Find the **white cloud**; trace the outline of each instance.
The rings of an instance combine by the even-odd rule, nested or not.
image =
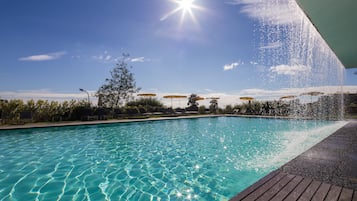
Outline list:
[[[117,57],[117,58],[109,54],[108,51],[104,51],[103,53],[98,55],[92,56],[93,59],[101,62],[108,63],[117,62],[119,60],[123,59],[123,57]],[[125,58],[125,62],[146,62],[151,60],[144,57],[133,57],[135,58],[130,57],[129,58]]]
[[[309,72],[311,71],[311,67],[303,65],[277,65],[279,66],[274,66],[270,67],[270,71],[279,75],[296,75],[300,73],[304,73]]]
[[[76,93],[69,93],[53,92],[50,90],[46,89],[43,89],[39,90],[33,90],[13,91],[0,91],[0,97],[3,99],[19,99],[28,100],[32,99],[36,100],[40,99],[47,100],[52,100],[59,101],[83,99],[87,98],[87,94],[83,93],[79,91]],[[90,96],[94,98],[94,95],[95,91],[89,91]]]
[[[144,62],[147,60],[143,57],[137,57],[135,58],[131,58],[130,61],[133,62]]]
[[[226,2],[226,4],[235,5],[242,5],[241,12],[255,19],[266,22],[270,24],[274,24],[278,25],[287,24],[298,22],[301,20],[302,12],[294,0],[231,0]]]
[[[104,52],[98,55],[92,56],[93,59],[101,62],[108,63],[115,62],[116,60],[113,56],[109,54],[107,50],[104,51]]]
[[[267,44],[267,45],[261,47],[258,49],[274,49],[279,48],[283,45],[282,42],[278,41],[274,42],[272,42]]]
[[[232,70],[240,65],[240,63],[239,62],[235,62],[233,63],[224,65],[223,68],[224,71],[231,70]]]
[[[248,62],[252,65],[258,65],[258,63],[254,61],[253,61]]]
[[[342,91],[345,93],[357,93],[357,86],[351,85],[347,85],[349,86],[322,86],[316,87],[294,88],[284,88],[275,90],[257,89],[246,89],[239,92],[240,95],[245,96],[251,96],[259,100],[278,100],[280,97],[288,95],[295,95],[299,96],[300,94],[308,92],[315,91],[321,92],[326,95],[331,94],[339,93]]]
[[[58,59],[63,56],[67,54],[65,51],[59,51],[61,52],[57,52],[45,54],[35,55],[19,58],[20,61],[46,61]]]

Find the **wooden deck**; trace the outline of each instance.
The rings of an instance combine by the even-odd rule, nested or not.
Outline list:
[[[260,201],[283,201],[281,200],[288,201],[324,201],[322,200],[331,201],[357,201],[357,190],[355,190],[318,181],[303,177],[282,172],[281,170],[276,170],[260,180],[237,195],[230,200],[233,201],[251,201],[255,200]]]

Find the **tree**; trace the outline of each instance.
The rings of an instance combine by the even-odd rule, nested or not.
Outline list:
[[[134,74],[130,72],[129,67],[127,62],[130,54],[123,54],[123,56],[110,73],[112,78],[108,78],[104,81],[107,82],[101,86],[95,95],[100,98],[102,106],[110,107],[112,108],[121,106],[125,102],[127,102],[132,99],[133,95],[131,94],[139,92],[140,88],[136,88],[136,83],[134,78]]]
[[[234,107],[233,109],[232,105],[226,105],[224,112],[224,113],[229,114],[233,114],[234,112]]]
[[[7,123],[6,119],[9,120],[19,120],[20,116],[20,114],[23,110],[25,106],[24,102],[23,101],[18,99],[13,99],[15,100],[5,101],[0,101],[0,108],[2,115],[1,115],[4,120],[2,120],[6,123]]]
[[[126,103],[126,108],[135,107],[137,107],[140,111],[142,113],[148,112],[152,112],[160,108],[163,108],[164,106],[164,104],[158,100],[154,98],[142,98],[132,101],[130,101]]]
[[[206,107],[203,105],[202,105],[198,108],[199,114],[205,114],[206,112]]]
[[[190,107],[197,107],[198,105],[197,101],[198,97],[196,94],[191,94],[188,99],[188,101],[187,105]]]
[[[163,107],[163,103],[158,100],[154,98],[140,98],[140,99],[132,101],[126,103],[126,106],[135,106],[139,107],[137,106],[154,107]]]
[[[195,94],[191,94],[188,99],[188,104],[187,102],[188,108],[186,108],[190,111],[198,111],[198,107],[199,103],[198,105],[197,101],[199,97]]]
[[[209,108],[211,113],[216,113],[218,109],[218,103],[217,99],[213,99],[210,101],[210,105]]]

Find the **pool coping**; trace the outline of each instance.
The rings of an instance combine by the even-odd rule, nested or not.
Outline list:
[[[191,115],[189,116],[184,116],[164,117],[160,117],[137,119],[118,119],[104,120],[86,121],[82,121],[62,122],[50,123],[46,122],[36,123],[30,123],[19,125],[0,125],[0,131],[3,130],[14,130],[23,129],[42,128],[59,127],[74,126],[91,125],[112,124],[121,123],[142,122],[156,121],[165,120],[186,119],[205,118],[215,117],[219,117],[223,115]]]
[[[0,125],[0,130],[9,130],[26,129],[37,128],[58,127],[72,126],[91,125],[110,124],[123,123],[138,122],[155,121],[164,120],[187,119],[199,118],[220,117],[233,117],[252,118],[285,119],[308,120],[315,120],[310,118],[298,118],[290,116],[275,116],[253,115],[227,114],[204,114],[202,115],[184,115],[180,116],[162,117],[139,118],[135,119],[136,118],[130,119],[113,119],[105,120],[83,121],[72,121],[50,122],[28,123],[24,124],[6,125]],[[330,120],[333,121],[335,120]]]

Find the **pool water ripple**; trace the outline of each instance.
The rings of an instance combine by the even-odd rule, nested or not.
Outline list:
[[[101,125],[7,131],[0,131],[0,140],[2,145],[0,149],[0,201],[11,200],[227,200],[231,197],[274,169],[278,167],[318,142],[345,124],[345,122],[307,121],[221,117],[219,118],[206,118],[105,125]]]

